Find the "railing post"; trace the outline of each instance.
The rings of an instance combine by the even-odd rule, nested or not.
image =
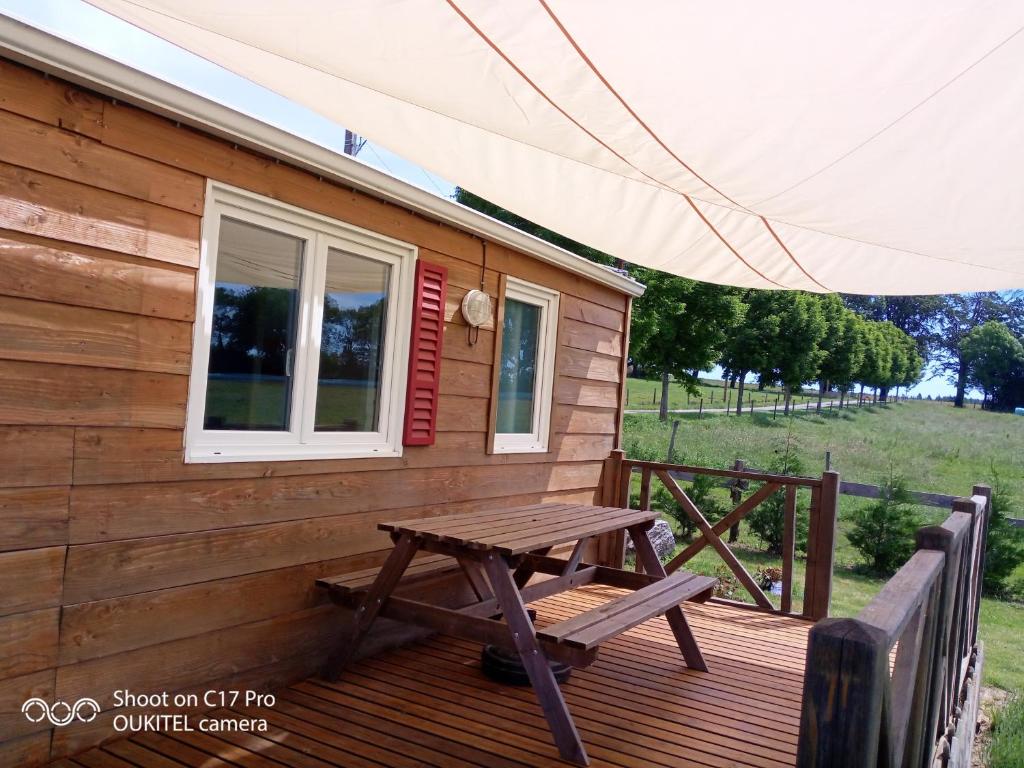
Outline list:
[[[650,468],[646,466],[642,468],[640,492],[639,495],[639,509],[646,511],[651,509],[650,503],[651,487],[651,478],[652,472]]]
[[[781,612],[789,614],[792,610],[792,593],[796,538],[796,525],[797,485],[787,485],[785,491],[782,556],[783,560],[782,571],[782,593],[780,601]]]
[[[604,461],[602,476],[601,505],[606,506],[627,507],[628,503],[629,475],[631,468],[628,463],[624,464],[625,452],[620,449],[614,449]],[[600,536],[598,540],[598,560],[602,564],[618,568],[623,567],[625,556],[625,536],[623,530]],[[625,500],[620,499],[625,488]]]
[[[936,663],[935,656],[940,625],[939,607],[941,598],[941,579],[933,585],[921,607],[924,625],[921,629],[921,638],[915,675],[912,683],[914,690],[907,721],[907,730],[904,741],[903,757],[907,766],[917,766],[930,765],[930,761],[935,745],[935,734],[928,717],[931,695],[930,688],[934,667]]]
[[[953,655],[951,700],[954,708],[959,705],[959,697],[975,645],[976,635],[975,620],[979,610],[982,574],[980,570],[984,557],[984,528],[987,512],[987,500],[972,498],[954,500],[952,510],[969,515],[970,523],[967,536],[961,546],[961,563],[957,587],[955,619],[957,624],[953,627],[951,651]]]
[[[805,588],[803,611],[805,617],[817,621],[828,616],[831,596],[834,558],[835,532],[837,518],[840,481],[839,472],[827,471],[822,474],[821,487],[812,489],[812,499],[808,535]]]
[[[797,768],[877,768],[888,670],[888,648],[884,632],[855,619],[824,619],[813,627],[809,634],[797,759]]]
[[[973,619],[973,629],[971,639],[972,646],[977,644],[977,639],[981,601],[984,589],[983,581],[986,563],[987,544],[992,506],[992,487],[985,485],[975,485],[972,490],[973,496],[980,496],[985,499],[984,514],[979,552],[979,561],[976,565],[976,580],[977,578],[975,609]]]
[[[602,476],[602,504],[606,506],[614,506],[617,502],[620,476],[625,455],[624,451],[620,449],[613,449],[610,453],[609,457],[605,459]]]
[[[731,500],[735,508],[742,500],[742,491],[745,490],[748,482],[737,479],[733,483],[730,492]],[[740,534],[740,522],[738,521],[729,528],[729,543],[733,543],[737,542]],[[734,462],[733,469],[737,471],[743,471],[746,466],[745,460],[737,458]]]
[[[650,501],[652,470],[647,466],[643,466],[641,473],[641,483],[639,497],[639,508],[646,511],[650,509]],[[636,555],[635,560],[635,570],[638,574],[643,572],[643,559]],[[678,421],[675,421],[674,427],[678,425]],[[671,456],[671,447],[669,453]]]
[[[951,704],[950,681],[953,664],[959,664],[951,658],[951,646],[958,588],[962,540],[958,541],[950,528],[944,525],[922,527],[916,532],[917,548],[941,551],[945,556],[936,616],[937,629],[931,651],[932,667],[928,689],[928,703],[924,710],[926,730],[933,746],[942,734],[949,717]]]

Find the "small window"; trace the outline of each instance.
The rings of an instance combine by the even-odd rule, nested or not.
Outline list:
[[[415,248],[327,218],[211,182],[203,225],[203,249],[186,442],[187,461],[232,461],[401,455],[401,423],[408,353],[408,329]]]
[[[508,277],[504,300],[504,315],[500,341],[498,394],[495,413],[494,453],[546,452],[548,447],[554,374],[554,355],[557,336],[558,296],[557,292]]]

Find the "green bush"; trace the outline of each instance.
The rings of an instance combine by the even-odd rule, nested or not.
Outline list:
[[[651,508],[671,518],[676,522],[678,534],[686,538],[692,537],[696,530],[696,526],[664,485],[656,481],[657,485],[652,489],[651,500]]]
[[[1024,699],[1019,695],[1011,699],[1004,708],[994,716],[992,728],[992,738],[989,745],[986,764],[991,768],[1020,768],[1024,763]]]
[[[652,461],[657,462],[662,460],[663,453],[660,453],[652,441],[643,441],[635,437],[627,437],[623,446],[626,457],[636,461]]]
[[[783,550],[785,492],[783,490],[772,495],[747,515],[745,519],[751,531],[770,554],[781,555]],[[803,465],[795,455],[788,451],[776,457],[766,469],[769,473],[787,475],[804,475]],[[806,552],[809,521],[807,508],[801,501],[798,494],[796,517],[796,549],[800,552]]]
[[[717,522],[730,511],[715,492],[719,487],[719,481],[716,477],[708,475],[696,475],[690,485],[688,495],[705,517],[712,523]]]
[[[993,483],[992,506],[986,548],[985,571],[983,579],[984,592],[989,596],[1008,597],[1013,591],[1009,582],[1014,571],[1024,560],[1024,530],[1011,525],[1008,519],[1012,504],[1012,499],[1005,486],[996,475]]]
[[[851,544],[863,557],[871,571],[880,575],[890,575],[906,562],[913,553],[915,545],[915,532],[923,523],[921,516],[913,505],[913,500],[902,477],[892,476],[881,488],[881,494],[877,501],[855,511],[852,516],[852,528],[847,536]]]

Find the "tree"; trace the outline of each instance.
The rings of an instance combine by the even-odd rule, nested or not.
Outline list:
[[[991,320],[972,329],[963,339],[960,346],[960,356],[967,370],[967,383],[982,390],[986,399],[990,399],[1000,387],[1013,378],[1024,364],[1024,347],[1013,335],[1004,323]]]
[[[746,376],[751,372],[760,372],[769,368],[769,351],[779,332],[780,321],[772,292],[766,291],[748,290],[743,295],[744,309],[741,323],[736,324],[724,345],[719,362],[725,372],[725,379],[735,376],[737,383],[737,415],[742,413]]]
[[[661,375],[662,383],[660,418],[667,421],[669,375],[673,376],[693,393],[697,394],[697,379],[693,372],[709,368],[718,357],[726,340],[743,316],[743,306],[736,289],[691,280],[652,270],[637,268],[632,275],[647,286],[645,294],[634,301],[631,330],[631,355],[638,364]]]
[[[826,331],[826,325],[818,296],[801,292],[788,291],[770,293],[778,318],[778,331],[769,348],[768,365],[759,372],[762,380],[782,383],[785,394],[785,413],[789,413],[792,393],[800,389],[803,383],[816,378],[825,354],[820,346]]]
[[[232,287],[218,286],[215,291],[214,311],[210,357],[210,373],[234,374],[243,372],[270,376],[286,376],[288,355],[294,338],[297,308],[297,295],[294,290],[258,286]]]
[[[921,516],[915,511],[912,498],[903,479],[891,475],[888,481],[882,486],[880,496],[876,502],[859,509],[853,515],[853,528],[847,535],[850,542],[866,560],[870,569],[877,574],[890,575],[906,562],[914,551],[916,529],[922,524]]]
[[[819,385],[818,410],[821,410],[824,392],[836,385],[844,395],[851,386],[864,357],[864,343],[863,322],[858,314],[844,306],[838,296],[830,295],[822,298],[821,305],[826,325],[826,333],[820,345],[824,355],[818,371]]]
[[[920,379],[924,363],[924,359],[919,352],[914,339],[895,327],[887,324],[886,332],[889,336],[893,352],[891,369],[881,388],[880,398],[884,403],[888,398],[889,388],[909,387]]]
[[[862,386],[872,387],[883,402],[890,388],[900,386],[909,386],[919,379],[924,362],[913,339],[888,322],[864,321],[865,342],[865,355],[856,379]]]
[[[914,339],[921,357],[927,359],[934,340],[934,324],[944,300],[941,296],[878,296],[844,295],[843,299],[846,306],[868,319],[880,322],[887,321]]]
[[[1015,407],[1024,405],[1024,363],[1021,363],[1004,379],[998,383],[992,394],[990,407],[996,410],[1011,410]],[[1020,342],[1024,345],[1024,337]]]
[[[383,327],[386,315],[386,297],[357,307],[343,307],[329,294],[325,297],[321,337],[321,350],[318,376],[322,379],[354,379],[374,381],[378,374],[382,349]]]
[[[956,294],[943,297],[943,305],[937,317],[936,347],[943,369],[956,387],[955,407],[963,407],[965,394],[968,385],[969,369],[961,347],[963,341],[974,328],[990,321],[1004,322],[1019,334],[1021,330],[1019,325],[1024,323],[1024,298],[1019,294],[990,293],[978,293]]]

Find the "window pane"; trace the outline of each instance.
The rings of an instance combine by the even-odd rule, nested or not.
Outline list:
[[[304,240],[243,222],[222,218],[220,230],[204,427],[211,430],[254,430],[283,431],[288,429],[292,383],[292,368],[299,303],[299,282]]]
[[[366,432],[378,430],[382,359],[384,348],[390,265],[330,248],[328,255],[315,420],[315,430],[322,431]]]
[[[540,329],[541,307],[506,298],[502,336],[501,367],[496,432],[501,433],[529,434],[533,431],[533,421],[538,343]]]

